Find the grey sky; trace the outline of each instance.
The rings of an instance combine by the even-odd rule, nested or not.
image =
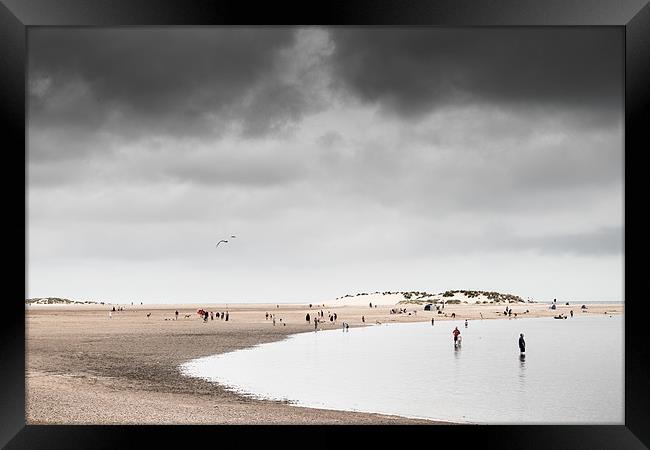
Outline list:
[[[453,29],[417,28],[223,28],[83,29],[36,28],[29,32],[28,219],[28,297],[52,296],[113,301],[299,301],[314,302],[363,291],[472,289],[495,290],[541,299],[623,300],[623,186],[622,31],[614,28]],[[232,233],[239,237],[216,249],[215,242]]]

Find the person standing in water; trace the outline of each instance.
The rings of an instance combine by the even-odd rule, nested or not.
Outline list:
[[[452,333],[454,337],[454,343],[457,343],[458,339],[459,334],[460,336],[460,332],[456,326]]]
[[[468,321],[466,318],[465,323],[465,328],[469,327],[468,326]]]
[[[525,353],[525,345],[524,334],[522,333],[521,332],[518,343],[520,351],[521,354]]]
[[[432,327],[434,324],[434,319],[432,316],[431,323]]]

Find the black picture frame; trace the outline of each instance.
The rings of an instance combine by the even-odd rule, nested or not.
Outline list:
[[[389,442],[391,438],[410,445],[398,435],[420,436],[434,444],[442,439],[457,443],[462,447],[472,441],[484,447],[582,449],[605,448],[630,449],[650,447],[648,367],[649,353],[646,341],[644,314],[648,300],[632,292],[641,292],[642,278],[628,276],[634,257],[643,262],[645,240],[630,217],[645,205],[630,200],[641,189],[642,169],[640,159],[647,150],[650,119],[647,108],[650,85],[650,7],[647,0],[612,1],[600,0],[440,0],[348,0],[343,2],[291,3],[237,1],[169,0],[0,0],[0,120],[4,137],[5,175],[1,178],[5,195],[4,236],[10,246],[5,245],[5,261],[12,272],[7,278],[2,311],[0,366],[0,444],[10,448],[125,448],[146,447],[153,441],[175,447],[199,444],[203,433],[221,437],[207,442],[217,444],[226,435],[250,446],[251,439],[280,443],[287,440],[288,427],[154,426],[38,426],[25,424],[25,284],[17,281],[26,278],[27,262],[25,252],[27,215],[26,196],[18,193],[21,182],[27,188],[25,173],[18,165],[26,166],[26,74],[27,28],[38,26],[226,25],[287,25],[291,24],[340,25],[517,26],[619,26],[625,29],[625,293],[625,426],[473,426],[389,427],[328,427],[321,435],[349,440],[352,432],[362,433],[367,445]],[[304,427],[291,427],[289,441],[301,441],[293,432],[305,432]],[[21,269],[16,261],[24,261]]]

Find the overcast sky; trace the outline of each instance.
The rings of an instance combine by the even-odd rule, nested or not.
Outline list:
[[[623,300],[623,31],[615,28],[450,29],[438,28],[207,28],[33,28],[29,29],[28,130],[28,297],[53,296],[119,302],[263,302],[317,302],[356,292],[464,289],[493,290],[543,300]],[[216,242],[233,234],[238,237],[216,248]]]

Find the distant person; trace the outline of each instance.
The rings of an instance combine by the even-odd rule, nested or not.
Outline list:
[[[275,327],[276,323],[276,320],[274,316],[273,320],[273,324]]]
[[[268,320],[269,316],[269,314],[267,311],[265,315],[265,320]]]
[[[114,312],[116,311],[114,305],[112,308],[113,313]]]
[[[362,323],[365,323],[365,316],[362,316]]]
[[[456,328],[452,331],[452,333],[454,337],[454,343],[457,343],[458,341],[458,337],[460,334],[460,330],[459,332],[458,327],[454,327]]]
[[[371,308],[373,307],[373,306],[371,302],[369,304],[370,309]]]
[[[225,321],[228,321],[229,319],[229,314],[227,311],[226,314]]]
[[[330,322],[333,322],[334,320],[334,318],[331,314],[330,316],[329,319],[330,317]]]
[[[316,318],[314,318],[314,327],[315,331],[317,331],[318,319]]]
[[[179,313],[177,309],[175,312],[175,320],[177,320],[179,315]]]
[[[310,321],[310,316],[308,312],[306,315],[306,322],[310,322],[311,320]]]
[[[210,312],[210,320],[214,320],[214,312]]]
[[[525,345],[524,334],[522,333],[521,332],[518,343],[519,347],[521,353],[525,353]]]
[[[346,331],[349,330],[349,324],[346,323],[345,325],[346,329]]]
[[[312,304],[309,304],[309,308],[312,308]]]
[[[432,316],[431,323],[432,327],[434,324],[434,319]]]
[[[480,315],[481,319],[483,319],[483,316],[481,312]]]
[[[216,318],[219,319],[220,318],[220,314],[218,311],[216,314]]]
[[[225,317],[225,313],[223,312],[221,312],[221,319],[223,320]]]
[[[275,307],[279,309],[279,305],[275,305],[277,306]]]
[[[468,326],[468,322],[466,318],[465,323],[465,328],[469,327]]]
[[[573,317],[573,310],[570,310],[570,316]]]
[[[337,315],[335,312],[333,316],[334,317],[334,321],[338,320],[337,319]]]

